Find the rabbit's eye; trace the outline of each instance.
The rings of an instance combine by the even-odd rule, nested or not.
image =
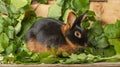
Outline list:
[[[81,38],[81,33],[79,31],[75,31],[74,34],[76,37]]]

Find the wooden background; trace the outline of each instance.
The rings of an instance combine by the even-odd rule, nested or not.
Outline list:
[[[97,16],[96,15],[96,19],[106,24],[106,23],[109,24],[116,23],[114,22],[118,19],[120,19],[120,0],[90,0],[90,10],[94,11],[95,12]],[[35,9],[37,6],[37,9],[35,11],[36,15],[39,16],[47,17],[48,12],[48,8],[56,1],[54,0],[51,1],[47,4],[39,4],[41,3],[32,4],[32,8]]]
[[[94,0],[94,2],[90,2],[90,10],[94,11],[96,13],[97,17],[96,17],[99,20],[104,23],[111,24],[115,23],[115,22],[117,19],[120,19],[120,0],[108,0],[104,2],[95,2],[95,0]],[[97,1],[97,0],[96,1]]]

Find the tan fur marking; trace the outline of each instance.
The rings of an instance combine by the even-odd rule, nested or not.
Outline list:
[[[47,46],[38,42],[34,39],[32,39],[27,42],[27,46],[30,51],[37,52],[44,52],[48,51],[47,47],[45,47]]]
[[[75,20],[76,20],[76,17],[74,13],[72,12],[70,12],[68,16],[67,21],[68,25],[72,26],[73,25]]]
[[[68,16],[66,25],[64,25],[63,30],[64,32],[70,29],[71,29],[72,25],[73,27],[74,22],[76,19],[76,17],[74,13],[72,12],[70,12]]]
[[[30,51],[35,52],[48,52],[52,53],[52,52],[51,48],[47,48],[47,46],[37,42],[36,40],[32,39],[31,40],[27,42],[27,46]],[[66,38],[67,44],[64,44],[57,49],[55,49],[55,52],[66,52],[70,54],[76,51],[78,50],[76,49],[82,48],[82,46],[76,45],[71,42]]]
[[[63,34],[65,34],[67,30],[67,26],[63,25],[62,27],[61,25],[61,31],[64,36],[66,36]]]
[[[66,30],[64,24],[61,28],[62,33],[64,36],[67,42],[67,44],[63,44],[63,46],[61,46],[56,50],[59,52],[64,51],[68,53],[72,53],[76,51],[77,51],[77,49],[84,47],[76,44],[73,44],[69,39],[65,37]]]
[[[75,52],[76,51],[80,48],[82,48],[82,46],[79,46],[74,44],[69,41],[68,40],[68,44],[62,44],[64,45],[60,47],[55,51],[60,52],[66,52],[70,54]]]

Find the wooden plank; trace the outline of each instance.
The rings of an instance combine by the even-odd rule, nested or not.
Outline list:
[[[90,0],[90,2],[107,2],[107,0]]]
[[[120,67],[120,62],[113,62],[115,63],[111,62],[112,63],[102,62],[104,63],[99,63],[85,64],[31,64],[27,65],[21,64],[1,64],[0,67]]]

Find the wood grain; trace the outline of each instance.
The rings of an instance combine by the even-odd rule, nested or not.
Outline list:
[[[1,64],[0,67],[120,67],[120,62],[109,62],[111,63],[107,62],[101,62],[103,63],[98,63],[84,64],[27,64],[29,65],[25,64],[26,65],[22,64]]]
[[[107,0],[90,0],[90,2],[107,2]]]

